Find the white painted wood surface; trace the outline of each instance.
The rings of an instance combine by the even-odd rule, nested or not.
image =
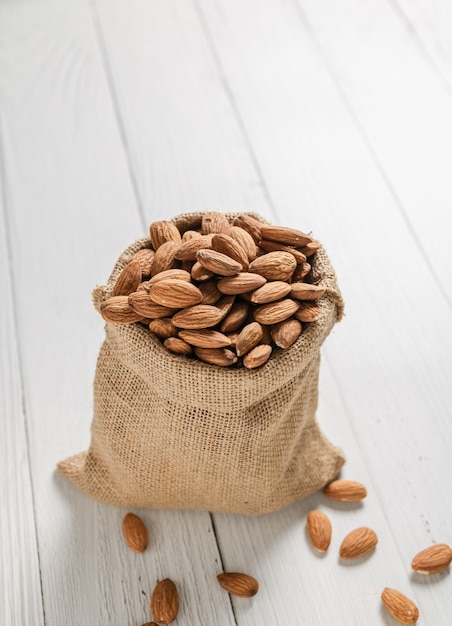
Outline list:
[[[449,253],[452,157],[450,23],[445,2],[290,0],[94,0],[90,2],[43,0],[0,3],[0,140],[2,192],[0,230],[1,326],[0,552],[2,557],[0,623],[10,626],[139,625],[149,620],[148,599],[157,578],[172,576],[181,589],[181,611],[176,624],[227,625],[289,624],[395,625],[379,606],[382,587],[395,586],[418,602],[423,626],[449,626],[452,618],[450,571],[427,579],[412,575],[409,562],[416,552],[434,542],[452,543],[450,480],[452,476],[451,258]],[[57,460],[88,446],[92,404],[92,378],[104,328],[90,301],[91,288],[105,281],[119,252],[144,233],[150,221],[193,209],[253,209],[277,222],[311,230],[324,243],[337,270],[346,303],[346,317],[327,340],[323,351],[318,418],[325,432],[348,456],[342,476],[365,481],[370,495],[361,506],[334,505],[319,493],[276,513],[255,518],[184,511],[139,511],[151,528],[151,547],[145,555],[132,555],[121,542],[120,525],[124,511],[89,501],[53,473]],[[372,556],[347,567],[338,561],[338,545],[348,530],[361,524],[374,527],[380,543]],[[254,573],[261,583],[260,592],[252,601],[230,600],[213,579],[222,567]],[[317,505],[330,515],[334,528],[333,545],[324,558],[311,551],[305,536],[306,512]]]

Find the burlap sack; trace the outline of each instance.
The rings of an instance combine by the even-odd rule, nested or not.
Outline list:
[[[58,464],[58,470],[79,489],[97,500],[115,505],[133,507],[194,509],[245,514],[259,514],[280,508],[321,488],[337,474],[344,461],[342,451],[330,443],[322,433],[316,420],[320,348],[334,325],[342,316],[343,306],[334,271],[322,247],[316,255],[312,270],[313,279],[327,289],[320,301],[324,314],[319,321],[311,323],[290,349],[276,351],[265,365],[255,370],[222,368],[191,359],[170,354],[150,331],[139,324],[127,325],[105,324],[106,337],[99,353],[94,383],[94,412],[89,449]],[[133,254],[150,243],[148,239],[141,239],[132,245],[120,256],[106,286],[97,288],[92,295],[95,306],[110,296],[116,279]],[[173,220],[181,231],[199,226],[202,213],[180,215]]]

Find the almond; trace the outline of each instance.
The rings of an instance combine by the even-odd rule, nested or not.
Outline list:
[[[196,257],[199,263],[209,270],[221,276],[231,276],[239,273],[242,269],[241,264],[228,256],[214,250],[202,249],[197,252]]]
[[[264,240],[260,240],[259,246],[265,253],[275,251],[284,251],[289,253],[293,255],[297,263],[300,264],[306,262],[306,256],[301,252],[297,249],[274,241]]]
[[[140,263],[142,274],[142,276],[150,276],[151,274],[152,265],[155,254],[155,252],[149,248],[145,248],[140,250],[133,255],[132,260],[137,261]]]
[[[131,293],[136,291],[142,279],[142,272],[140,263],[135,260],[131,260],[124,268],[121,272],[115,284],[112,292],[112,296],[127,296]]]
[[[314,300],[319,298],[325,293],[326,289],[322,287],[313,284],[301,282],[293,282],[291,285],[291,297],[300,300]]]
[[[316,304],[306,303],[301,303],[295,315],[298,320],[304,322],[312,322],[316,321],[321,318],[323,314],[323,310],[320,306]]]
[[[152,288],[150,295],[151,299],[158,304],[169,307],[178,308],[183,308],[195,305],[200,303],[203,297],[201,291],[193,284],[182,280],[172,279],[168,279],[157,282]]]
[[[122,527],[125,540],[131,550],[136,553],[141,553],[147,548],[149,541],[148,532],[141,518],[132,513],[128,513],[124,516]]]
[[[293,345],[302,332],[302,324],[296,319],[291,318],[274,325],[271,329],[271,338],[278,347],[286,349]]]
[[[249,264],[249,272],[254,272],[263,276],[270,281],[276,280],[285,281],[289,281],[297,265],[297,262],[292,254],[282,251],[277,251],[273,252],[270,252],[258,257]]]
[[[248,317],[249,313],[249,306],[246,302],[238,302],[233,305],[230,311],[221,323],[220,330],[225,333],[228,332],[232,332],[242,328]]]
[[[263,334],[263,330],[261,325],[257,322],[251,322],[242,328],[241,332],[240,332],[236,342],[236,353],[238,356],[242,356],[248,352],[253,348],[259,344],[262,338]]]
[[[249,234],[257,245],[262,238],[261,235],[261,229],[263,224],[254,218],[246,214],[241,214],[235,218],[232,224],[241,228]]]
[[[170,240],[160,245],[155,254],[151,270],[151,275],[154,276],[159,273],[170,269],[177,268],[179,262],[174,258],[181,245],[180,241],[174,241]]]
[[[302,252],[307,258],[311,256],[316,253],[320,246],[319,242],[313,240],[308,243],[300,248],[300,252]]]
[[[230,312],[235,302],[235,295],[223,295],[214,306],[221,311],[222,316],[220,321],[224,319]]]
[[[307,516],[307,532],[312,545],[320,552],[326,552],[330,544],[332,535],[332,526],[330,520],[326,514],[319,510],[310,510]]]
[[[323,493],[328,497],[334,500],[349,502],[359,501],[364,499],[367,495],[367,489],[362,483],[355,481],[343,479],[339,479],[331,482],[323,489]]]
[[[221,292],[218,290],[216,280],[213,278],[202,282],[197,286],[202,295],[201,303],[204,304],[214,305],[222,296]]]
[[[207,211],[202,215],[201,229],[203,234],[216,233],[224,233],[229,229],[230,225],[228,220],[224,214],[220,212],[214,211]]]
[[[242,228],[238,226],[231,226],[226,233],[232,238],[239,243],[242,248],[247,253],[248,261],[252,261],[256,258],[257,250],[256,244],[253,238],[247,231]]]
[[[171,579],[167,578],[158,582],[152,593],[150,607],[152,617],[159,623],[168,624],[176,618],[179,610],[179,597],[175,583]]]
[[[177,337],[170,337],[164,340],[164,345],[168,351],[174,354],[184,356],[188,356],[192,354],[192,347],[186,342],[184,340]]]
[[[184,330],[179,332],[178,336],[186,342],[191,345],[203,348],[219,348],[229,346],[231,345],[231,341],[224,334],[214,330],[206,329],[202,329],[198,330]]]
[[[217,284],[217,288],[224,294],[242,294],[257,289],[266,283],[266,278],[258,274],[242,272],[234,276],[226,277],[220,279]]]
[[[261,230],[261,239],[275,241],[284,244],[296,246],[296,247],[303,246],[312,242],[312,238],[301,231],[288,227],[272,225],[262,225]]]
[[[255,310],[254,315],[254,319],[260,323],[268,325],[271,324],[275,324],[284,320],[292,316],[299,309],[299,303],[287,298],[282,300],[258,306]]]
[[[104,320],[111,323],[123,323],[128,324],[136,322],[147,316],[134,310],[130,305],[128,296],[112,296],[100,304],[100,313]]]
[[[152,320],[149,325],[150,330],[160,338],[165,339],[177,336],[178,330],[172,322],[170,318],[158,318]]]
[[[182,235],[182,242],[187,241],[193,239],[198,239],[202,236],[200,232],[195,230],[186,230]]]
[[[274,280],[269,282],[268,282],[261,287],[255,290],[251,295],[251,302],[258,304],[262,304],[278,300],[288,295],[291,291],[291,285],[283,281]]]
[[[146,623],[141,626],[157,626],[159,625],[155,622],[146,622]]]
[[[253,369],[258,367],[264,364],[268,360],[270,356],[272,351],[272,347],[267,344],[259,344],[245,355],[243,358],[243,365],[248,369]]]
[[[229,573],[222,573],[217,576],[217,579],[221,587],[223,588],[231,594],[241,597],[252,597],[258,592],[259,586],[258,581],[253,577],[244,573],[233,572]]]
[[[415,624],[419,618],[419,611],[416,604],[398,590],[391,588],[385,588],[380,596],[383,604],[392,617],[397,621],[403,624]]]
[[[305,263],[297,265],[297,267],[292,276],[292,281],[295,282],[301,281],[308,275],[311,270],[311,266],[309,263],[305,262]]]
[[[418,553],[413,559],[411,565],[412,569],[419,573],[428,574],[440,572],[449,566],[452,561],[452,548],[446,544],[435,544]]]
[[[341,543],[339,553],[341,558],[347,560],[362,557],[374,549],[378,542],[378,538],[376,534],[372,529],[365,527],[360,527],[348,533]]]
[[[212,249],[228,256],[238,262],[242,266],[242,270],[248,269],[249,262],[248,257],[245,251],[239,243],[227,234],[223,233],[213,235],[212,242]]]
[[[236,354],[227,348],[208,348],[194,347],[195,354],[200,360],[210,364],[226,367],[230,366],[237,362],[238,358]]]
[[[166,221],[157,221],[152,223],[151,223],[149,231],[152,246],[155,252],[164,243],[171,240],[181,242],[181,235],[178,229],[172,222]]]
[[[176,260],[185,261],[195,261],[197,252],[201,249],[211,249],[212,236],[201,236],[198,238],[194,238],[187,240],[183,241],[181,245],[177,251],[175,255]]]
[[[199,329],[212,327],[219,323],[224,316],[223,312],[215,306],[199,304],[191,307],[186,308],[174,315],[172,321],[176,327],[186,329]]]
[[[191,272],[191,276],[193,280],[200,282],[204,282],[211,279],[215,277],[215,274],[202,265],[197,261],[192,265]]]
[[[178,310],[174,308],[160,305],[154,302],[146,291],[138,291],[128,296],[128,301],[133,310],[135,311],[143,317],[153,319],[171,316]]]
[[[162,271],[152,276],[152,278],[148,281],[146,281],[150,287],[156,283],[162,280],[175,279],[179,280],[183,280],[187,282],[191,282],[191,277],[190,273],[185,270],[176,268],[177,269],[170,269]]]

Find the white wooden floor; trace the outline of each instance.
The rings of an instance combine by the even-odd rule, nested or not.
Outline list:
[[[427,578],[411,573],[411,557],[433,543],[452,543],[452,254],[452,4],[447,0],[0,0],[0,283],[1,401],[0,478],[0,624],[7,626],[138,626],[149,620],[149,597],[158,578],[171,576],[180,589],[181,607],[177,625],[394,626],[379,602],[385,586],[398,588],[419,605],[421,626],[449,626],[452,622],[452,591],[450,570]],[[320,493],[274,514],[253,518],[182,511],[137,511],[151,528],[151,546],[143,556],[130,553],[121,538],[121,521],[125,511],[92,502],[55,474],[56,462],[88,447],[95,361],[103,336],[103,322],[91,305],[91,288],[106,281],[118,253],[146,232],[149,223],[187,210],[255,210],[275,222],[310,231],[323,242],[338,273],[348,314],[324,344],[318,418],[325,432],[348,455],[342,477],[364,481],[370,494],[361,506],[334,505]],[[380,539],[371,557],[346,566],[338,560],[338,545],[349,529],[371,525]],[[317,506],[329,514],[334,528],[330,551],[322,559],[308,545],[305,533],[306,513]],[[214,580],[222,568],[254,574],[262,587],[253,600],[230,599]]]

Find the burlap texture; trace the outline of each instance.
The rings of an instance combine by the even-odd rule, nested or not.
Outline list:
[[[115,505],[131,507],[192,509],[245,514],[260,514],[281,508],[319,489],[336,475],[344,462],[343,452],[325,438],[316,420],[320,350],[323,342],[343,313],[343,303],[334,272],[324,250],[320,247],[312,267],[313,280],[327,289],[320,301],[324,313],[320,320],[309,325],[294,345],[289,350],[276,350],[266,364],[255,370],[223,368],[169,353],[149,330],[138,324],[128,325],[105,324],[106,336],[99,353],[94,383],[94,411],[89,449],[58,463],[58,470],[82,491],[97,500]],[[150,244],[146,237],[134,243],[120,256],[106,286],[96,288],[92,296],[96,308],[109,296],[120,272],[136,251]],[[180,215],[173,220],[182,232],[200,224],[202,213]],[[237,214],[227,214],[231,220]]]

